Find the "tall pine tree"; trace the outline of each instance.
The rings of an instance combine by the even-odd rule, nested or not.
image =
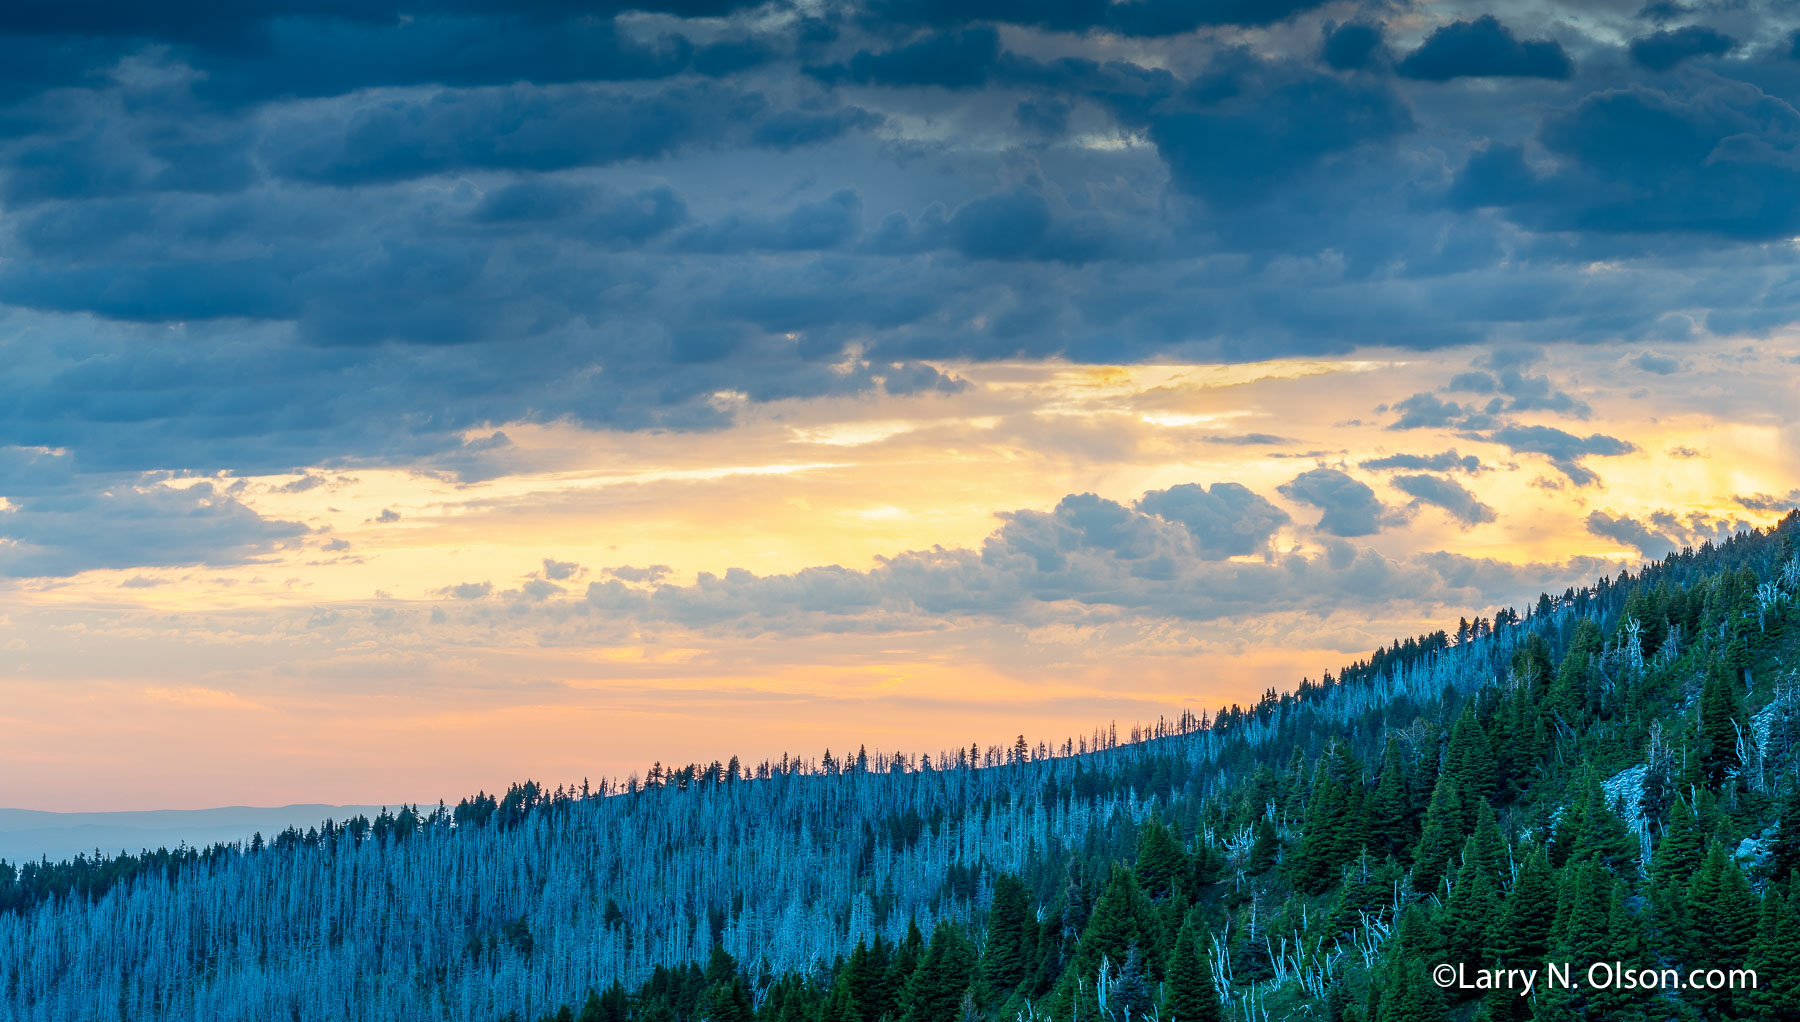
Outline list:
[[[973,978],[975,962],[974,951],[958,927],[947,921],[940,921],[936,927],[919,964],[906,985],[901,1022],[944,1022],[960,1017],[962,1003]]]
[[[1219,999],[1213,984],[1209,967],[1202,957],[1199,945],[1200,931],[1191,917],[1178,934],[1169,961],[1163,996],[1161,1018],[1168,1022],[1221,1022],[1222,1014]]]

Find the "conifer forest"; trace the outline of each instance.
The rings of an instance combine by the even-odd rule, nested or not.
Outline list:
[[[0,0],[0,1022],[1800,1022],[1800,0]]]
[[[1664,1019],[1800,1019],[1800,512],[1773,528],[1686,550],[1643,568],[1414,637],[1258,702],[1061,740],[910,755],[841,750],[759,763],[655,764],[641,777],[549,789],[538,783],[221,845],[0,866],[0,1021],[9,1022],[200,1020],[478,1020],[488,1022],[1122,1022]],[[1433,982],[1433,968],[1534,969],[1559,960],[1681,980],[1649,989],[1539,983],[1532,992]],[[1754,970],[1755,986],[1704,981],[1710,970]]]

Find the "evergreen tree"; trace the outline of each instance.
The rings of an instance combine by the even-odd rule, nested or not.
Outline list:
[[[737,975],[737,963],[721,944],[715,942],[712,947],[704,976],[708,986],[716,987],[726,985]]]
[[[1114,966],[1105,1009],[1109,1017],[1120,1022],[1131,1022],[1141,1018],[1151,1006],[1151,996],[1138,948],[1134,945],[1128,951],[1124,962]]]
[[[1626,904],[1627,888],[1623,881],[1615,881],[1607,909],[1607,952],[1605,960],[1618,968],[1635,972],[1651,965],[1643,922]],[[1612,1022],[1634,1022],[1645,1017],[1643,1008],[1644,994],[1640,991],[1616,984],[1594,991],[1594,1007]]]
[[[861,1022],[876,1022],[891,1009],[893,998],[885,943],[878,936],[875,945],[871,946],[861,939],[855,945],[840,979],[840,984],[846,986],[859,1014]]]
[[[1475,706],[1472,700],[1465,708],[1452,729],[1445,755],[1444,772],[1455,778],[1459,792],[1466,801],[1493,800],[1497,790],[1497,778],[1494,752],[1486,732],[1476,714]]]
[[[1337,905],[1332,918],[1332,925],[1339,933],[1353,930],[1367,918],[1375,918],[1393,902],[1402,871],[1392,855],[1378,861],[1365,850],[1346,870],[1338,894]]]
[[[1226,864],[1224,850],[1210,841],[1200,840],[1195,851],[1190,857],[1190,871],[1186,888],[1191,891],[1198,891],[1219,881],[1225,870]]]
[[[1800,897],[1800,879],[1791,880],[1785,891],[1777,884],[1770,884],[1763,896],[1758,931],[1749,962],[1758,979],[1756,989],[1748,995],[1753,1017],[1764,1022],[1787,1022],[1800,1017],[1800,971],[1793,967],[1800,959],[1800,912],[1795,900]]]
[[[1556,917],[1559,892],[1557,879],[1542,847],[1536,847],[1526,859],[1511,890],[1507,893],[1501,915],[1501,950],[1506,961],[1516,967],[1535,967],[1544,960],[1549,948]]]
[[[847,982],[840,981],[834,984],[822,1007],[818,1022],[861,1022],[862,1015]]]
[[[1001,1001],[1028,976],[1028,937],[1035,926],[1035,920],[1031,918],[1030,896],[1023,882],[1013,874],[1001,874],[995,880],[985,945],[981,959],[982,978],[988,1001]]]
[[[1360,1022],[1361,1016],[1351,1000],[1350,983],[1340,979],[1327,989],[1324,1008],[1325,1022]]]
[[[1291,880],[1298,889],[1308,893],[1321,893],[1334,883],[1341,867],[1356,855],[1367,842],[1367,819],[1362,796],[1361,769],[1343,742],[1335,742],[1317,765],[1305,809],[1302,837],[1297,854],[1288,863]]]
[[[907,931],[900,944],[894,953],[889,976],[889,988],[896,991],[903,991],[911,976],[924,956],[925,950],[924,939],[915,919],[909,918]]]
[[[1465,843],[1462,860],[1446,904],[1445,930],[1449,960],[1471,964],[1488,964],[1498,959],[1496,923],[1500,920],[1501,899],[1496,870],[1497,859],[1491,813],[1483,802],[1486,838],[1481,827]]]
[[[1709,845],[1707,856],[1688,893],[1689,904],[1696,907],[1692,915],[1693,935],[1690,963],[1692,967],[1730,969],[1743,967],[1756,932],[1759,911],[1746,879],[1733,857],[1716,841]],[[1703,1010],[1719,1015],[1731,1012],[1734,1002],[1734,992],[1729,990],[1689,990],[1690,995]]]
[[[1389,949],[1381,974],[1372,986],[1369,1008],[1369,1022],[1441,1022],[1448,1017],[1444,995],[1429,976],[1432,962],[1442,961],[1440,938],[1421,909],[1413,905],[1402,917],[1393,947]]]
[[[901,1022],[943,1022],[959,1017],[963,998],[971,983],[975,963],[973,950],[959,928],[943,920],[935,928],[924,955],[906,986]]]
[[[1555,936],[1552,943],[1555,954],[1570,961],[1602,961],[1609,948],[1609,909],[1613,880],[1595,859],[1585,858],[1570,864],[1560,878]]]
[[[1553,862],[1564,863],[1583,858],[1594,858],[1617,876],[1636,876],[1635,862],[1640,850],[1639,844],[1627,828],[1622,817],[1607,803],[1605,792],[1597,772],[1589,771],[1576,799],[1565,811],[1563,819],[1558,823],[1550,851]]]
[[[1786,881],[1800,866],[1800,784],[1788,789],[1780,800],[1779,819],[1776,833],[1770,848],[1771,878],[1777,881]]]
[[[1695,737],[1701,782],[1717,791],[1740,767],[1736,745],[1740,729],[1749,723],[1738,698],[1738,685],[1735,677],[1715,663],[1715,669],[1709,672],[1703,685]]]
[[[1440,887],[1452,857],[1462,845],[1465,838],[1463,802],[1454,778],[1447,773],[1440,776],[1424,818],[1420,841],[1413,858],[1413,890],[1423,894],[1435,893]]]
[[[1494,890],[1497,896],[1503,884],[1509,880],[1502,862],[1505,852],[1499,833],[1496,815],[1492,807],[1484,800],[1477,804],[1475,812],[1475,827],[1465,848],[1465,860],[1472,859],[1476,867],[1494,886]]]
[[[1379,773],[1367,807],[1370,847],[1382,854],[1400,855],[1409,852],[1416,838],[1412,826],[1415,810],[1407,782],[1407,771],[1398,739],[1390,734],[1386,739]]]
[[[1199,946],[1200,932],[1191,918],[1182,928],[1175,941],[1170,957],[1164,989],[1161,1017],[1165,1022],[1222,1022],[1222,1012],[1218,996],[1212,981],[1210,969],[1202,957]]]
[[[1651,878],[1658,889],[1679,888],[1689,882],[1704,861],[1708,828],[1693,802],[1678,798],[1672,808],[1669,822],[1653,848]]]
[[[1029,996],[1036,996],[1052,988],[1063,971],[1066,961],[1063,950],[1064,938],[1064,920],[1060,911],[1052,911],[1039,923],[1033,952],[1035,960],[1027,979],[1026,991]]]
[[[1160,821],[1152,820],[1140,830],[1136,864],[1138,880],[1145,893],[1153,899],[1159,900],[1170,894],[1180,879],[1187,875],[1189,869],[1186,855],[1180,845]]]
[[[1085,977],[1096,976],[1103,957],[1116,965],[1125,960],[1131,947],[1136,945],[1153,974],[1161,974],[1161,956],[1159,946],[1160,926],[1152,907],[1139,886],[1131,870],[1115,866],[1082,935],[1076,956],[1079,973]]]
[[[703,1016],[709,1022],[753,1022],[753,1013],[748,994],[740,977],[733,975],[725,984],[708,988]]]
[[[1603,644],[1599,627],[1593,620],[1584,618],[1578,624],[1568,650],[1558,668],[1548,696],[1548,710],[1567,727],[1575,727],[1581,724],[1588,708],[1590,663]]]
[[[1271,868],[1277,861],[1281,846],[1277,832],[1271,821],[1264,817],[1258,819],[1254,829],[1254,838],[1248,856],[1247,868],[1251,873],[1260,874]]]
[[[806,987],[796,984],[789,988],[788,996],[781,1001],[778,1014],[772,1022],[835,1022],[835,1018],[824,1018],[825,1004],[813,1004],[814,998],[812,992]],[[836,1010],[844,1014],[840,1017],[851,1018],[855,1016],[854,1005],[842,1005]]]
[[[601,997],[601,1022],[627,1022],[629,1015],[629,1001],[627,992],[621,983],[616,980]]]
[[[1551,946],[1551,960],[1578,965],[1605,961],[1612,944],[1612,895],[1614,880],[1594,856],[1573,859],[1560,875],[1556,920]],[[1541,992],[1538,1018],[1544,1022],[1567,1019],[1602,1018],[1595,1001],[1596,991],[1578,982],[1578,986],[1546,986]]]
[[[1593,661],[1603,643],[1598,624],[1585,617],[1577,625],[1568,651],[1557,668],[1557,676],[1550,686],[1550,711],[1567,727],[1578,727],[1588,712],[1590,695],[1589,676],[1593,671]]]
[[[1514,653],[1510,664],[1513,674],[1526,684],[1529,691],[1540,694],[1549,688],[1554,671],[1550,646],[1541,633],[1533,632]]]

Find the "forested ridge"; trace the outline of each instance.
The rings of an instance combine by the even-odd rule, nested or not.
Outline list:
[[[229,845],[0,867],[0,1020],[424,1019],[702,1022],[947,1022],[1026,1019],[1200,1022],[1211,1019],[1800,1019],[1800,512],[1756,532],[1411,640],[1256,704],[1063,741],[912,755],[857,754],[651,768],[644,777],[548,790],[536,785]],[[1439,990],[1430,971],[1438,962],[1539,967],[1547,960],[1758,970],[1756,990]]]

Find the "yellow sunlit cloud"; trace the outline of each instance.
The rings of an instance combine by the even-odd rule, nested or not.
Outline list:
[[[1280,552],[1327,558],[1344,543],[1315,529],[1321,510],[1282,492],[1299,474],[1325,466],[1368,486],[1393,521],[1353,543],[1396,561],[1429,550],[1516,564],[1560,564],[1586,556],[1635,565],[1642,551],[1589,529],[1589,515],[1766,524],[1780,514],[1739,504],[1742,494],[1784,495],[1800,483],[1799,433],[1780,409],[1800,406],[1787,349],[1685,348],[1686,372],[1663,376],[1619,368],[1637,347],[1567,349],[1529,367],[1573,403],[1503,411],[1506,423],[1627,441],[1635,450],[1580,460],[1600,481],[1583,487],[1552,457],[1500,443],[1492,429],[1458,424],[1396,431],[1394,405],[1423,392],[1477,411],[1499,396],[1443,390],[1481,357],[1475,350],[1420,359],[1401,352],[1235,365],[1078,366],[1048,362],[942,365],[965,384],[959,392],[736,404],[735,425],[708,435],[590,431],[567,423],[493,423],[469,432],[458,458],[401,466],[314,466],[293,474],[203,480],[265,518],[304,524],[304,537],[241,562],[89,571],[68,578],[22,580],[0,593],[0,643],[12,653],[6,672],[31,718],[69,722],[2,755],[12,763],[104,763],[189,736],[195,770],[270,749],[243,780],[247,799],[367,801],[371,771],[407,797],[454,794],[535,771],[560,779],[641,769],[650,760],[816,750],[820,739],[923,750],[1010,737],[1061,738],[1104,718],[1139,719],[1183,705],[1212,708],[1337,667],[1374,645],[1486,607],[1375,606],[1359,614],[1255,613],[1197,624],[1144,608],[1065,620],[978,621],[946,614],[864,631],[856,615],[839,615],[839,633],[733,630],[696,603],[692,622],[613,616],[584,602],[590,584],[687,587],[738,568],[763,578],[823,566],[865,572],[906,551],[978,551],[1010,512],[1050,510],[1067,495],[1090,493],[1128,507],[1148,490],[1237,482],[1288,513],[1266,551],[1231,558],[1248,567]],[[1399,488],[1400,475],[1450,478],[1494,514],[1472,524]],[[1455,453],[1480,459],[1482,472],[1361,468],[1374,458]],[[511,735],[445,776],[444,751],[479,733]],[[171,805],[184,774],[136,782],[134,798]],[[199,731],[213,713],[256,722],[250,734]],[[183,488],[202,479],[145,482]]]

